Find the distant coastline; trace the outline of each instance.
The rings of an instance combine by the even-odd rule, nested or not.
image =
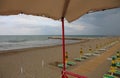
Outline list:
[[[65,40],[83,40],[80,38],[68,37],[65,37]],[[62,37],[58,36],[50,36],[52,37],[48,37],[48,39],[62,39]]]

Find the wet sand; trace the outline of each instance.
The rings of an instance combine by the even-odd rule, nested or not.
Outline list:
[[[43,47],[42,47],[23,49],[18,50],[0,51],[0,78],[60,78],[61,74],[61,68],[58,68],[57,65],[58,63],[62,62],[62,46],[60,45],[57,46]],[[107,51],[108,51],[112,52],[109,55],[109,56],[106,54],[109,52],[105,52],[101,55],[102,60],[105,60],[103,61],[102,62],[99,56],[93,56],[86,60],[82,62],[76,62],[76,66],[71,66],[66,70],[71,71],[72,71],[79,74],[85,75],[89,78],[101,78],[101,75],[107,71],[109,67],[107,66],[110,66],[110,62],[106,60],[106,58],[114,54],[115,51],[119,49],[120,49],[120,45],[119,42],[109,47]],[[96,39],[87,39],[80,42],[66,45],[66,50],[68,53],[69,57],[69,61],[73,61],[75,62],[73,59],[76,57],[79,57],[79,53],[81,47],[82,49],[83,47],[84,53],[87,53],[89,49],[90,46],[94,52],[96,49],[96,44],[100,45],[99,46],[99,48],[103,48],[102,47],[118,40],[117,38],[98,38]],[[96,68],[94,65],[93,67],[91,66],[86,65],[87,63],[91,63],[90,61],[96,60],[96,59],[100,60],[101,62],[97,62],[95,61]],[[90,71],[88,71],[84,73],[81,69],[85,70],[83,69],[85,68]],[[102,72],[102,74],[98,72],[98,71]],[[103,55],[104,57],[103,59],[102,57]],[[72,78],[74,78],[73,76]],[[82,67],[83,66],[85,67]],[[90,68],[92,69],[89,69]]]

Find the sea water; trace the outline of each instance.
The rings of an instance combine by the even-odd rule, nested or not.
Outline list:
[[[20,49],[24,48],[39,47],[52,46],[57,45],[61,45],[62,44],[62,40],[60,39],[50,39],[47,37],[58,36],[60,37],[60,35],[0,35],[0,51],[5,50]],[[93,38],[100,37],[104,37],[106,36],[98,35],[66,35],[66,37],[79,38]],[[66,44],[78,42],[80,42],[80,40],[65,40]]]
[[[61,45],[62,42],[61,39],[48,39],[48,37],[54,36],[52,35],[0,35],[0,50],[5,50],[20,49],[24,48],[39,47],[51,46],[56,45]],[[72,43],[79,42],[77,40],[66,40],[66,43]]]

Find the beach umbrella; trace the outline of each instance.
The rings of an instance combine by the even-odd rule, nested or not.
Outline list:
[[[119,8],[120,6],[120,0],[0,0],[0,15],[13,15],[21,13],[29,14],[39,16],[44,16],[55,19],[56,20],[57,20],[61,19],[62,23],[62,36],[63,52],[63,65],[64,63],[62,74],[62,78],[67,78],[67,77],[66,73],[67,74],[80,78],[86,78],[81,76],[80,76],[76,74],[66,71],[65,64],[65,48],[64,31],[64,18],[65,18],[70,22],[74,21],[75,20],[85,14],[98,11],[109,9],[115,8]]]

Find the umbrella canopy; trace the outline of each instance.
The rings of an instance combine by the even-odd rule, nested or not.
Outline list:
[[[0,15],[13,15],[21,13],[30,14],[40,16],[44,15],[44,16],[52,18],[57,20],[60,19],[62,18],[60,17],[64,17],[70,22],[76,19],[85,14],[90,12],[94,12],[96,11],[108,9],[120,7],[120,0],[0,0]]]

